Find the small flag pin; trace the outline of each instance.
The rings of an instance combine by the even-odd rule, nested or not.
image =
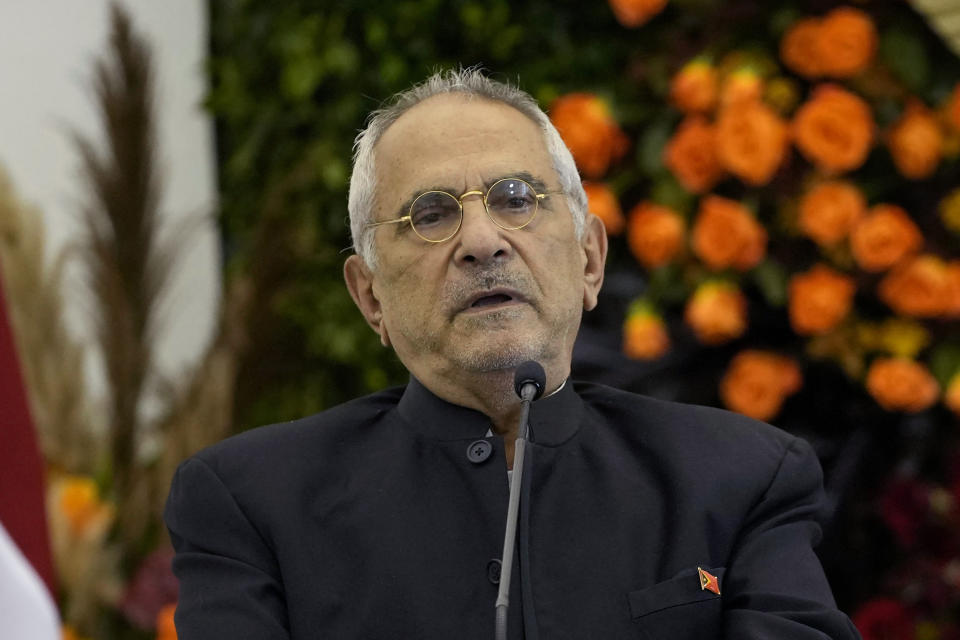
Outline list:
[[[718,578],[710,573],[699,567],[698,566],[698,571],[700,582],[701,590],[708,590],[720,596],[720,591]]]

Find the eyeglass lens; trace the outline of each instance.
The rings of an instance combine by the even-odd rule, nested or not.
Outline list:
[[[439,241],[447,239],[458,230],[461,220],[462,210],[458,201],[453,195],[438,191],[431,191],[421,194],[414,202],[410,211],[410,219],[416,233],[428,240]],[[504,179],[494,184],[487,193],[486,202],[488,213],[496,224],[505,229],[517,229],[528,223],[537,211],[538,201],[534,189],[524,181],[517,179]]]

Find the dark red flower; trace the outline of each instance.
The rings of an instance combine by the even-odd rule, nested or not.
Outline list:
[[[862,636],[863,640],[914,640],[914,624],[913,617],[902,603],[891,598],[880,597],[867,601],[852,615],[852,620]]]
[[[145,630],[155,630],[158,615],[164,606],[176,602],[178,595],[178,582],[171,569],[171,563],[174,553],[168,549],[159,549],[147,556],[130,581],[121,599],[120,608],[125,617],[136,626]]]
[[[881,516],[900,544],[905,548],[910,549],[916,544],[921,528],[928,516],[930,487],[913,477],[900,476],[891,480],[884,490],[880,500]]]

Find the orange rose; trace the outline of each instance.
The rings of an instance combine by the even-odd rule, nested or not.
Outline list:
[[[807,273],[793,275],[789,285],[789,300],[788,309],[791,325],[796,333],[803,335],[823,334],[837,326],[848,314],[852,306],[853,298],[856,288],[853,279],[838,272],[822,264],[818,264]]]
[[[168,604],[163,607],[158,614],[156,622],[156,627],[157,633],[156,640],[177,640],[177,634],[174,622],[174,615],[177,604]]]
[[[716,70],[711,64],[703,60],[693,60],[682,67],[678,73],[672,78],[670,89],[670,100],[677,108],[686,113],[701,113],[710,111],[716,105],[718,93],[718,83]]]
[[[960,371],[952,376],[947,386],[947,388],[944,394],[944,403],[947,407],[949,409],[958,416],[960,416]]]
[[[66,476],[54,486],[57,490],[56,508],[62,513],[71,533],[78,536],[83,536],[86,532],[104,527],[106,523],[112,520],[114,513],[113,506],[101,499],[99,489],[93,479],[86,476]]]
[[[878,358],[871,365],[867,373],[866,386],[869,393],[885,410],[892,411],[918,412],[931,406],[937,399],[939,388],[935,379],[924,366],[912,360],[903,358]]]
[[[725,282],[712,281],[701,284],[687,302],[684,316],[686,323],[691,327],[699,341],[708,345],[718,345],[739,337],[747,330],[747,302],[741,291],[735,285]]]
[[[908,179],[922,179],[930,176],[936,169],[941,159],[943,146],[943,137],[936,115],[919,101],[914,100],[909,103],[901,117],[888,133],[887,144],[895,165],[901,174]]]
[[[946,112],[947,120],[955,131],[960,133],[960,82],[954,87],[946,106]]]
[[[725,406],[730,409],[759,420],[770,420],[779,412],[786,397],[797,391],[802,384],[801,372],[795,361],[789,358],[772,352],[757,350],[745,350],[736,355],[731,362],[720,383],[720,395]]]
[[[628,235],[628,244],[631,251],[638,261],[649,270],[670,262],[682,248],[685,235],[685,224],[682,216],[671,208],[649,202],[641,202],[634,207],[629,214]]]
[[[618,21],[624,26],[629,28],[633,28],[641,26],[665,8],[668,0],[609,0],[610,5]]]
[[[823,70],[819,58],[819,46],[821,19],[809,17],[798,21],[791,26],[785,34],[780,44],[780,58],[788,68],[799,75],[808,78],[814,78],[822,74]]]
[[[890,272],[881,282],[878,287],[878,297],[892,309],[900,314],[918,317],[936,317],[949,314],[951,305],[954,301],[955,273],[943,260],[936,256],[927,254],[916,257]]]
[[[863,270],[873,272],[885,270],[921,248],[923,243],[923,237],[918,227],[910,218],[906,211],[899,206],[887,204],[880,204],[871,208],[867,216],[856,225],[851,234],[851,249],[856,262]]]
[[[878,38],[876,28],[869,15],[858,9],[847,7],[838,7],[827,14],[820,24],[816,47],[816,56],[823,73],[829,76],[840,78],[848,78],[856,75],[866,69],[874,59],[877,49]]]
[[[724,108],[747,102],[754,102],[762,99],[764,91],[764,84],[762,78],[750,68],[736,70],[727,75],[722,84],[720,95],[720,107]]]
[[[759,263],[765,255],[767,235],[765,230],[741,203],[715,195],[711,195],[702,199],[698,215],[692,229],[692,247],[695,254],[711,269],[718,270],[730,267],[743,271],[750,269]]]
[[[866,213],[866,201],[860,190],[850,182],[842,181],[826,181],[819,184],[805,194],[799,203],[799,224],[802,231],[819,245],[825,247],[834,246],[847,237],[852,229]]]
[[[619,159],[626,152],[628,140],[612,117],[606,105],[595,95],[583,93],[572,93],[560,97],[553,104],[550,110],[550,118],[571,152],[577,165],[583,174],[589,178],[597,178],[603,175],[611,164]]]
[[[702,193],[710,190],[722,177],[723,171],[717,156],[715,144],[715,129],[702,116],[690,116],[683,121],[664,148],[664,162],[684,188],[693,193]]]
[[[587,196],[589,212],[599,217],[604,224],[608,235],[617,235],[622,232],[625,222],[623,214],[618,200],[611,190],[606,184],[584,181],[583,186]]]
[[[623,332],[623,351],[630,358],[645,360],[654,360],[666,353],[670,345],[669,337],[664,323],[661,317],[652,311],[645,309],[629,313],[625,322]]]
[[[825,84],[817,87],[808,101],[801,105],[795,114],[792,125],[794,139],[800,152],[819,169],[825,172],[834,173],[856,169],[864,163],[872,143],[874,134],[874,124],[868,104],[858,96],[835,85]]]
[[[768,183],[784,160],[788,145],[788,127],[772,109],[758,100],[747,100],[722,110],[716,125],[717,154],[722,166],[748,184],[758,186]]]

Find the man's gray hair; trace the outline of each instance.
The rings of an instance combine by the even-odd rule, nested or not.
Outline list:
[[[349,189],[348,207],[353,245],[355,251],[369,267],[376,268],[377,261],[373,230],[367,226],[372,220],[376,183],[374,159],[374,147],[387,129],[404,113],[421,102],[436,95],[457,93],[503,103],[514,108],[535,122],[542,130],[547,150],[551,157],[563,192],[573,216],[577,238],[582,237],[587,207],[587,199],[573,158],[551,121],[529,94],[514,86],[487,78],[477,67],[438,72],[411,88],[396,95],[388,105],[371,113],[366,126],[355,138],[353,168]]]

